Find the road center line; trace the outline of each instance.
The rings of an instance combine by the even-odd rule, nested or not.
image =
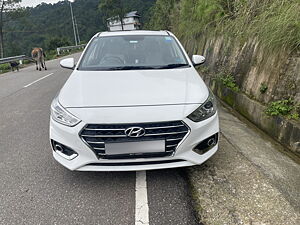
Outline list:
[[[47,75],[36,80],[31,83],[28,84],[23,87],[26,88],[34,84],[35,83],[40,81],[54,74],[55,73],[51,73]]]
[[[149,225],[149,211],[147,193],[146,173],[146,171],[137,171],[136,174],[136,198],[135,203],[136,201],[135,208],[135,225]]]

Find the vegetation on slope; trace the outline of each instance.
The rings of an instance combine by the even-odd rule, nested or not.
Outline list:
[[[300,0],[236,0],[234,1],[228,0],[158,0],[152,10],[153,14],[148,26],[157,29],[171,29],[181,37],[185,39],[193,38],[197,38],[203,35],[208,36],[224,35],[231,38],[235,37],[242,41],[250,39],[257,38],[260,43],[268,49],[284,49],[292,51],[300,48]]]

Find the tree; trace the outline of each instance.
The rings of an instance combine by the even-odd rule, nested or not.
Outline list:
[[[147,25],[148,28],[156,30],[162,30],[166,29],[169,30],[171,29],[172,21],[170,16],[172,11],[174,10],[174,5],[180,0],[157,0],[153,7],[151,9],[151,16],[149,21]]]
[[[15,18],[18,13],[20,12],[20,8],[18,7],[21,0],[0,0],[0,57],[3,58],[4,56],[4,50],[3,31],[3,27],[4,23],[8,21],[11,18]]]
[[[121,23],[122,29],[123,31],[123,18],[126,12],[125,1],[126,0],[102,0],[99,5],[98,7],[104,16],[104,18],[105,20],[110,17],[117,17],[119,18]]]
[[[72,45],[71,44],[67,38],[63,37],[51,37],[51,38],[46,40],[46,49],[49,50],[55,50],[59,47],[68,46]]]
[[[53,48],[55,42],[58,43],[58,41],[49,41],[53,38],[58,37],[64,39],[68,42],[61,43],[61,45],[69,45],[68,43],[72,43],[73,37],[73,33],[72,24],[70,18],[70,10],[68,1],[60,1],[54,4],[50,4],[42,3],[35,7],[31,7],[23,8],[22,16],[18,13],[14,19],[10,17],[8,22],[4,24],[3,32],[5,48],[5,56],[19,55],[24,54],[29,56],[33,47],[41,47],[47,50]],[[106,30],[106,21],[107,15],[104,16],[101,10],[95,10],[103,0],[77,0],[72,3],[77,22],[81,40],[84,43],[88,42],[97,32]],[[148,19],[151,15],[149,10],[156,0],[123,0],[125,10],[125,13],[137,10],[142,16],[142,22],[147,23]],[[5,16],[4,20],[6,20],[6,12]]]

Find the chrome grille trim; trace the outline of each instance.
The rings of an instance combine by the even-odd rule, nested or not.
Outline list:
[[[125,131],[125,129],[105,129],[89,128],[85,128],[85,130],[100,131]],[[175,128],[178,127],[184,127],[184,125],[179,125],[177,126],[173,126],[157,127],[153,127],[145,128],[146,130],[161,129]]]
[[[95,137],[99,138],[104,137],[102,138],[109,137],[128,137],[125,135],[80,135],[83,137]],[[182,131],[182,132],[165,133],[150,134],[146,134],[143,136],[155,136],[166,135],[170,135],[177,134],[186,133],[186,131]]]
[[[119,159],[126,158],[142,158],[161,157],[170,156],[174,155],[176,150],[180,145],[186,138],[190,132],[190,128],[182,121],[172,121],[168,122],[141,123],[127,124],[88,124],[79,132],[79,136],[88,147],[95,153],[98,158],[107,159],[113,159],[114,157]],[[133,154],[122,154],[114,156],[105,154],[105,143],[115,143],[143,141],[155,141],[158,140],[165,140],[165,154],[136,154],[136,156]],[[146,134],[141,137],[129,137],[125,134],[125,130],[132,127],[141,127],[145,129]]]
[[[173,128],[180,127],[184,127],[184,125],[180,125],[178,126],[172,126],[158,127],[145,128],[146,130],[155,129],[164,129]]]
[[[175,144],[171,145],[167,145],[166,147],[173,147],[178,145],[179,144]]]
[[[108,138],[117,137],[128,137],[125,135],[80,135],[83,137],[90,137],[101,138],[110,137]]]
[[[186,131],[181,131],[183,132],[176,132],[168,133],[164,133],[150,134],[146,134],[143,136],[155,136],[166,135],[170,135],[177,134],[186,133]]]
[[[181,138],[177,138],[173,139],[168,139],[165,141],[172,141],[181,140]]]
[[[99,142],[87,141],[87,143],[92,144],[105,144],[105,142]]]
[[[89,128],[84,129],[87,130],[91,130],[102,131],[106,131],[110,130],[111,131],[125,131],[125,129],[97,129]]]

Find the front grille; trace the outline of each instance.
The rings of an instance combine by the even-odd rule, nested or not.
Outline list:
[[[145,123],[127,124],[90,124],[84,127],[84,129],[80,132],[80,136],[85,142],[95,153],[99,158],[110,159],[117,158],[115,159],[128,158],[159,157],[170,156],[174,153],[176,149],[179,144],[189,132],[189,129],[187,125],[181,121],[174,121],[170,122]],[[156,140],[165,140],[165,152],[156,154],[125,154],[120,153],[120,155],[107,155],[105,151],[105,144],[110,143],[136,142],[139,141],[154,141]],[[145,129],[145,135],[141,137],[129,137],[125,134],[125,130],[132,127],[140,127]]]

